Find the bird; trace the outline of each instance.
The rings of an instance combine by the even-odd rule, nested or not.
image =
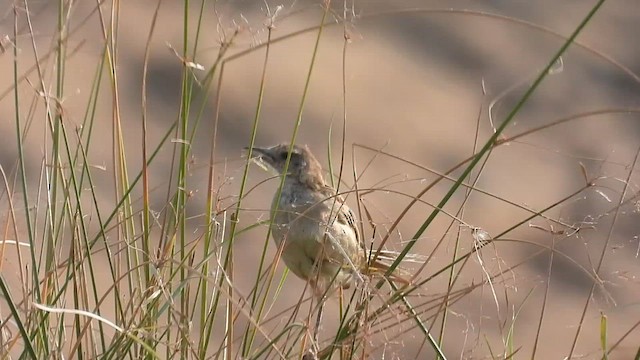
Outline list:
[[[341,195],[324,180],[322,166],[307,146],[291,145],[282,143],[268,147],[255,147],[247,148],[260,165],[265,165],[281,177],[284,177],[281,191],[276,191],[272,201],[270,215],[270,229],[273,240],[281,251],[281,257],[286,265],[295,275],[309,283],[317,298],[319,306],[313,333],[313,343],[315,347],[304,355],[302,359],[318,359],[317,345],[319,332],[326,296],[336,289],[342,290],[350,287],[355,283],[364,283],[364,277],[388,275],[389,266],[374,256],[368,256],[365,244],[358,229],[356,217]],[[387,279],[409,284],[399,273],[399,269],[392,272]]]
[[[320,296],[338,288],[345,289],[369,276],[384,276],[390,266],[379,260],[369,261],[372,256],[367,256],[367,249],[358,229],[356,217],[341,195],[325,181],[320,163],[306,145],[290,145],[285,142],[271,147],[252,147],[251,151],[257,160],[284,178],[284,182],[281,192],[276,191],[271,205],[270,220],[271,233],[276,245],[282,249],[282,259],[287,267],[298,277],[308,282],[316,295]],[[397,271],[390,274],[392,280],[408,283]]]

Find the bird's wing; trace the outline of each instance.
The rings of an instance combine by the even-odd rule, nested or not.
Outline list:
[[[345,200],[341,195],[337,194],[336,190],[326,184],[321,191],[327,202],[333,202],[332,218],[339,223],[348,226],[353,229],[357,241],[362,251],[365,261],[369,258],[368,251],[364,242],[359,233],[355,215],[345,202]],[[381,256],[364,267],[365,274],[376,276],[387,277],[386,274],[391,266],[385,262],[385,257],[386,251],[381,251]],[[391,281],[400,283],[404,285],[410,284],[410,275],[405,273],[402,269],[396,267],[392,273],[387,276]],[[394,256],[391,260],[395,260]]]
[[[338,223],[346,225],[352,228],[355,234],[357,242],[361,244],[361,239],[356,221],[356,217],[352,210],[348,206],[345,202],[344,197],[336,194],[336,190],[326,184],[322,191],[327,198],[327,203],[332,201],[336,204],[333,205],[332,217],[335,218]]]

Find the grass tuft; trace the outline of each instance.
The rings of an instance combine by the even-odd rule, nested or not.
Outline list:
[[[580,157],[571,173],[581,179],[556,191],[552,200],[531,204],[508,192],[515,180],[494,188],[491,183],[505,157],[527,144],[532,154],[547,150],[539,138],[568,129],[576,132],[600,120],[638,116],[640,109],[628,106],[600,106],[520,125],[552,76],[570,70],[575,50],[612,67],[638,85],[640,77],[613,57],[577,40],[601,13],[604,0],[596,1],[579,21],[571,21],[568,37],[544,25],[507,15],[473,10],[417,8],[376,11],[348,1],[280,5],[264,2],[258,13],[236,10],[232,1],[157,1],[147,4],[99,1],[94,4],[63,1],[42,3],[13,2],[6,36],[0,40],[0,60],[11,61],[4,69],[7,89],[0,93],[0,111],[11,110],[13,134],[2,162],[4,236],[0,244],[0,289],[7,311],[1,313],[0,356],[25,358],[300,359],[314,351],[319,359],[410,358],[538,358],[548,356],[614,358],[619,352],[640,358],[634,340],[640,326],[637,316],[621,320],[614,305],[622,299],[624,308],[638,307],[619,293],[631,289],[638,275],[631,270],[611,270],[611,264],[633,255],[614,255],[623,232],[637,234],[637,226],[626,224],[638,213],[637,148],[630,161]],[[363,38],[390,19],[414,20],[420,17],[498,24],[560,40],[535,77],[515,81],[496,97],[483,90],[476,120],[456,141],[467,154],[443,172],[424,165],[420,154],[400,154],[397,147],[377,147],[357,136],[384,125],[368,119],[363,127],[352,114],[359,103],[358,34]],[[252,165],[252,146],[278,135],[292,143],[319,140],[328,134],[325,144],[315,152],[327,151],[328,181],[354,206],[371,261],[388,261],[384,278],[363,278],[357,287],[330,295],[318,343],[314,341],[315,314],[320,307],[308,286],[289,274],[270,238],[267,192],[281,196],[284,181],[264,178]],[[316,92],[336,75],[327,68],[327,58],[339,65],[339,87],[330,88],[339,96],[341,125],[314,129],[312,119],[319,114]],[[566,296],[575,306],[565,313],[557,309],[564,296],[559,273],[568,274],[581,290]],[[295,115],[290,123],[271,118],[282,99],[292,99]],[[299,88],[284,89],[290,82],[277,76],[282,66],[292,75],[302,60],[304,72]],[[251,94],[252,120],[237,120],[246,115],[237,94]],[[329,51],[337,29],[342,29],[339,56]],[[391,281],[394,270],[408,277],[407,285]],[[495,212],[494,222],[477,220],[482,211]],[[549,343],[562,327],[562,349]],[[175,86],[163,80],[174,70],[180,75]],[[306,57],[293,57],[302,42],[308,46]],[[406,137],[425,129],[399,128]],[[386,79],[385,74],[371,74],[371,83]],[[367,104],[382,113],[387,105]],[[554,147],[554,160],[566,160]],[[321,108],[333,106],[324,95]],[[509,109],[499,117],[500,105]]]

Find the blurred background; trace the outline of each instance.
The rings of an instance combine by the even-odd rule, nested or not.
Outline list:
[[[494,236],[524,221],[468,260],[454,289],[484,282],[488,274],[497,275],[494,286],[476,288],[451,307],[443,349],[449,358],[489,359],[494,348],[499,355],[511,326],[519,358],[530,357],[538,333],[537,359],[562,359],[569,355],[584,308],[589,303],[573,358],[601,359],[600,329],[601,313],[608,317],[609,346],[631,330],[610,356],[616,359],[632,359],[640,342],[640,232],[637,166],[634,162],[640,142],[640,43],[636,38],[640,22],[640,3],[632,0],[606,1],[505,131],[503,139],[549,124],[556,124],[494,148],[485,165],[466,204],[462,224],[441,213],[411,251],[431,258],[419,277],[425,278],[451,262],[459,230],[461,254],[474,248],[471,228],[478,227]],[[332,170],[337,177],[343,158],[342,187],[352,189],[356,171],[360,189],[378,189],[360,196],[377,229],[365,220],[365,237],[378,243],[412,198],[443,173],[470,157],[504,120],[535,79],[594,5],[594,1],[333,1],[315,58],[296,142],[308,145],[328,170],[330,151]],[[222,210],[235,204],[246,162],[242,148],[249,145],[256,115],[270,22],[272,43],[266,65],[266,85],[257,127],[256,146],[290,141],[297,120],[318,31],[295,32],[319,26],[324,10],[318,1],[218,1],[207,3],[195,59],[182,58],[185,4],[174,1],[162,1],[149,50],[146,89],[149,148],[154,148],[179,116],[183,63],[192,60],[194,76],[204,82],[223,45],[231,42],[226,57],[245,53],[225,63],[222,83],[208,92],[196,87],[194,115],[204,102],[204,114],[191,144],[188,211],[195,219],[201,218],[206,199],[209,161],[217,112],[214,183]],[[58,16],[65,18],[67,48],[63,99],[52,99],[70,135],[81,127],[105,45],[105,29],[117,24],[117,104],[108,80],[96,108],[95,136],[88,150],[100,207],[106,211],[114,208],[114,114],[119,112],[130,175],[141,171],[143,68],[156,1],[121,2],[114,25],[111,2],[72,2],[62,15],[50,1],[0,2],[0,130],[0,164],[10,179],[17,172],[16,112],[29,121],[23,121],[28,197],[33,203],[46,200],[42,183],[51,140],[41,98],[55,94],[56,69],[50,52],[56,45]],[[399,324],[375,341],[375,358],[433,358],[433,354],[420,333]],[[251,290],[266,233],[266,225],[244,232],[236,241],[236,281],[240,294]],[[453,183],[447,179],[429,190],[392,232],[387,247],[398,252],[414,234]],[[246,196],[239,220],[242,229],[265,219],[277,182],[257,166],[250,167],[248,187],[258,186]],[[149,168],[153,210],[165,212],[173,148],[165,145]],[[296,303],[305,283],[290,276],[283,291],[296,295],[282,298],[273,314]],[[448,279],[445,273],[430,281],[420,293],[424,299],[446,293]],[[18,266],[13,248],[4,254],[3,276],[10,282]],[[31,101],[14,102],[14,48],[17,52],[20,95]],[[460,188],[444,210],[454,215],[464,200],[465,188]],[[189,42],[194,37],[200,3],[193,2]],[[329,303],[325,332],[336,322],[336,303]],[[189,230],[195,238],[204,231],[196,219]],[[50,94],[41,94],[39,71]],[[544,215],[525,221],[531,214],[550,208]],[[597,185],[581,191],[588,178]],[[429,327],[441,321],[424,317]],[[348,203],[355,208],[356,196],[348,196]],[[39,57],[43,69],[32,68]],[[29,32],[28,10],[34,37]],[[269,245],[270,260],[276,248]],[[558,251],[551,259],[549,248]]]

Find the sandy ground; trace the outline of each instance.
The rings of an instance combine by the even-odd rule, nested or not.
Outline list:
[[[475,187],[498,198],[475,192],[468,201],[463,222],[497,235],[531,214],[503,200],[540,211],[586,185],[582,167],[590,177],[600,177],[598,184],[545,213],[554,220],[592,226],[568,237],[540,229],[562,230],[554,221],[538,217],[524,223],[463,268],[457,289],[478,283],[491,275],[525,261],[495,281],[497,304],[489,286],[476,290],[452,307],[444,349],[450,358],[488,358],[488,343],[498,353],[515,317],[515,345],[523,359],[531,355],[547,284],[549,288],[536,359],[562,359],[568,354],[597,269],[601,281],[591,298],[574,358],[601,358],[598,327],[601,312],[608,316],[611,344],[640,320],[639,218],[636,199],[624,204],[617,215],[612,210],[620,200],[629,171],[634,170],[624,200],[633,199],[638,190],[638,171],[632,166],[637,150],[640,130],[638,113],[624,113],[621,109],[638,108],[640,79],[628,73],[640,73],[640,42],[636,40],[640,18],[640,3],[630,0],[608,1],[505,131],[507,137],[575,115],[603,111],[534,133],[493,151]],[[327,167],[327,144],[331,142],[334,172],[339,170],[343,118],[346,122],[344,182],[352,186],[354,164],[359,174],[358,187],[383,189],[362,197],[378,226],[377,241],[411,199],[394,191],[415,195],[436,177],[428,171],[353,145],[359,144],[386,152],[437,172],[445,172],[472,154],[477,127],[480,145],[492,134],[491,117],[497,127],[595,2],[592,1],[438,1],[356,2],[347,26],[336,17],[343,14],[342,4],[337,3],[322,36],[296,142],[308,144]],[[262,47],[226,64],[219,113],[216,166],[224,206],[233,202],[244,167],[243,149],[250,141],[265,53]],[[318,32],[310,32],[271,45],[266,74],[266,84],[256,142],[264,146],[290,140]],[[118,46],[119,105],[131,175],[140,170],[141,102],[144,52],[155,1],[132,1],[121,4]],[[151,45],[147,85],[150,144],[156,144],[180,112],[181,62],[171,49],[182,48],[182,7],[165,0]],[[81,125],[104,42],[98,14],[94,12],[82,26],[80,22],[96,8],[93,2],[76,4],[71,14],[64,98],[60,102],[69,132]],[[196,62],[209,69],[218,53],[220,39],[239,23],[243,28],[230,51],[231,55],[265,43],[265,4],[260,1],[222,1],[207,11]],[[12,1],[0,1],[0,32],[6,52],[0,55],[0,132],[6,136],[0,144],[0,163],[7,173],[15,171],[17,161],[13,83],[13,24]],[[113,208],[112,102],[107,79],[97,112],[95,136],[89,154],[95,169],[100,204],[105,210]],[[450,262],[457,231],[460,227],[463,250],[474,246],[469,226],[455,226],[446,233],[450,218],[442,214],[419,240],[413,252],[434,257],[424,270],[424,278]],[[216,106],[211,95],[192,147],[193,165],[188,187],[193,192],[188,211],[201,215],[206,195],[208,158]],[[30,200],[37,200],[38,176],[50,141],[40,99],[25,144]],[[19,74],[29,74],[18,90],[23,99],[18,112],[27,120],[38,85],[38,75],[29,72],[34,56],[23,6],[19,11]],[[320,23],[322,8],[313,2],[287,1],[275,20],[274,39]],[[393,232],[391,249],[398,249],[409,240],[452,183],[448,181],[430,190]],[[246,292],[251,286],[266,231],[263,226],[242,236],[235,245],[241,255],[238,288]],[[393,328],[387,332],[388,346],[375,352],[375,358],[431,358],[431,351],[421,347],[423,337],[416,329],[397,339]],[[42,2],[29,2],[39,57],[47,55],[56,23],[56,8]],[[240,225],[247,226],[266,217],[275,180],[262,185],[246,199]],[[171,152],[167,146],[150,169],[154,208],[163,211]],[[611,356],[615,359],[631,359],[640,343],[640,332],[636,329]],[[284,289],[296,295],[277,304],[275,311],[294,304],[304,285],[292,277]],[[429,283],[422,296],[441,294],[446,290],[446,275]],[[53,62],[44,60],[45,84],[54,94]],[[15,254],[6,253],[3,277],[12,279]],[[461,188],[445,209],[454,214],[465,196]],[[249,174],[251,187],[269,176],[254,166]],[[537,245],[558,248],[549,274],[549,253]],[[326,326],[328,334],[334,319],[329,314]],[[442,246],[433,251],[445,233]],[[345,28],[350,40],[345,47]],[[268,2],[272,11],[279,4]]]

